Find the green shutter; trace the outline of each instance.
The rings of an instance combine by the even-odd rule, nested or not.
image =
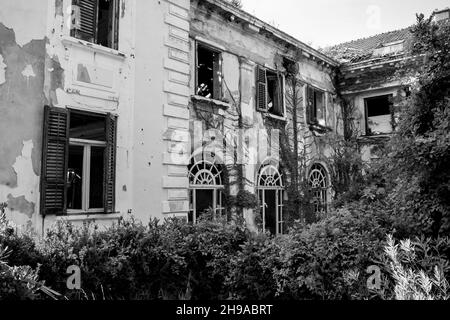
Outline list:
[[[65,214],[66,210],[66,179],[68,152],[69,122],[68,111],[65,109],[45,106],[42,161],[41,184],[41,212],[43,215],[52,214]]]
[[[266,111],[267,113],[267,88],[266,71],[265,69],[259,66],[257,66],[256,75],[256,92],[257,90],[256,99],[256,106],[257,110],[262,111]]]
[[[75,20],[72,24],[73,28],[72,32],[72,36],[86,41],[95,43],[96,41],[97,28],[98,16],[98,0],[72,0],[72,5],[75,6],[74,11],[74,20]]]
[[[113,213],[115,210],[115,193],[116,159],[116,145],[117,117],[111,114],[108,114],[106,120],[106,125],[107,145],[105,154],[104,191],[104,205],[105,213]]]

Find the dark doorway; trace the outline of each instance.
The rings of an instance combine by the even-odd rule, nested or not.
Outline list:
[[[276,195],[277,191],[275,190],[264,190],[265,196],[264,195],[265,200],[265,230],[270,232],[272,234],[277,234],[276,225],[277,227],[277,220],[276,218],[277,214]]]
[[[197,190],[196,191],[196,217],[197,219],[201,217],[206,212],[214,207],[213,203],[214,197],[214,190],[210,189],[202,190],[203,189],[199,189]]]

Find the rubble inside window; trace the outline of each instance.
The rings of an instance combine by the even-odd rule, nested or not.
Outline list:
[[[198,45],[197,50],[197,63],[196,70],[197,76],[196,95],[211,99],[219,100],[222,98],[221,77],[221,53],[206,46]]]

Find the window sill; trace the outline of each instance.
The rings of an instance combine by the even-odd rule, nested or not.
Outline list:
[[[324,134],[328,132],[330,132],[333,130],[329,127],[325,126],[315,123],[308,123],[310,131],[312,131],[316,132],[320,134]]]
[[[70,214],[62,216],[58,216],[56,220],[63,221],[74,222],[95,221],[105,221],[118,220],[122,217],[121,213],[104,214],[92,213],[88,213],[84,214]]]
[[[265,116],[266,116],[273,119],[283,121],[287,121],[286,117],[285,116],[281,116],[275,115],[271,113],[267,112],[264,111]]]
[[[117,59],[123,60],[126,58],[126,54],[120,51],[93,43],[73,37],[69,36],[64,36],[63,35],[62,40],[63,45],[68,46],[74,46],[82,48],[88,48],[96,52],[96,53],[100,53]]]
[[[193,102],[196,102],[210,104],[223,109],[227,109],[231,107],[231,105],[230,103],[219,100],[207,98],[198,95],[194,95],[190,97]]]

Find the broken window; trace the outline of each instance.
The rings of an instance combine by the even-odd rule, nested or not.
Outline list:
[[[381,96],[371,97],[365,99],[366,129],[366,135],[371,135],[391,133],[393,129],[392,128],[392,117],[391,113],[392,105],[392,95],[383,95]]]
[[[72,25],[71,34],[73,37],[114,49],[118,49],[118,32],[119,10],[119,0],[72,0]]]
[[[325,92],[312,87],[308,85],[307,92],[307,103],[308,101],[307,110],[307,119],[309,124],[319,125],[322,126],[326,126],[326,109],[325,96]]]
[[[115,146],[116,118],[112,115],[101,115],[56,108],[46,107],[43,153],[42,192],[42,214],[89,213],[110,213],[114,211],[115,176]]]
[[[273,115],[282,117],[285,115],[284,100],[284,81],[283,77],[280,73],[268,70],[264,68],[258,66],[256,71],[257,85],[257,110],[267,112]]]
[[[220,100],[222,98],[221,77],[221,54],[220,52],[205,46],[199,44],[197,47],[197,63],[196,72],[197,78],[196,91],[196,95],[212,99]]]

